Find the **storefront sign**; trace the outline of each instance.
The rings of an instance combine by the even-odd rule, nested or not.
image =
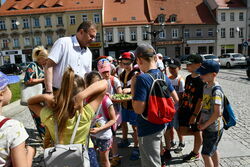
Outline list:
[[[183,42],[181,41],[163,41],[161,42],[156,42],[157,47],[158,46],[165,45],[176,45],[183,44]]]
[[[89,46],[90,47],[101,47],[102,46],[101,42],[92,42],[94,43],[90,43]]]
[[[215,40],[187,40],[187,44],[211,44],[215,43]]]

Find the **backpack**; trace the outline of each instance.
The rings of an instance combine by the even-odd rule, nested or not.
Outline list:
[[[102,101],[102,110],[103,108],[104,115],[107,119],[108,121],[110,120],[109,113],[109,109],[107,105],[106,106],[106,102],[109,97],[105,95]],[[116,131],[118,126],[120,125],[122,121],[121,119],[121,115],[116,113],[116,122],[115,124],[111,126],[111,129],[114,131]]]
[[[212,90],[212,96],[213,94],[216,90],[221,90],[224,95],[223,101],[223,105],[224,109],[223,108],[222,117],[225,131],[226,130],[227,130],[231,127],[236,125],[237,119],[235,115],[232,107],[228,99],[223,92],[221,87],[219,86],[215,86]]]
[[[164,76],[161,78],[155,78],[152,74],[148,73],[147,73],[153,80],[153,82],[150,89],[147,106],[147,111],[142,114],[141,114],[144,119],[154,124],[164,124],[172,121],[173,118],[176,111],[174,106],[173,99],[172,99],[169,91],[168,90],[168,86],[166,82],[165,74],[161,73]]]
[[[0,128],[9,120],[11,119],[9,118],[4,118],[0,123]]]

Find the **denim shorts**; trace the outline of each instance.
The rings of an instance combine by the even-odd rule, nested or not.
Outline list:
[[[137,126],[137,115],[134,111],[130,110],[129,110],[122,108],[122,122],[128,122],[132,125]]]
[[[92,140],[94,144],[96,149],[97,149],[101,152],[104,152],[110,150],[112,146],[112,138],[110,139],[100,139],[93,137],[91,137]]]
[[[221,139],[223,133],[223,129],[221,129],[218,134],[218,131],[213,132],[205,130],[202,133],[203,141],[203,145],[201,153],[204,155],[213,156],[213,155],[217,149],[218,144]]]

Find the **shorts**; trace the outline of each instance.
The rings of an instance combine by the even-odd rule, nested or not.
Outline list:
[[[167,129],[171,129],[173,126],[177,131],[179,127],[179,123],[178,112],[176,112],[172,121],[170,122],[169,123],[167,127]]]
[[[92,140],[95,146],[95,148],[101,152],[105,152],[111,149],[112,145],[112,138],[110,139],[100,139],[93,137],[91,137]]]
[[[198,115],[196,119],[196,120],[195,124],[190,125],[189,122],[190,119],[192,115],[192,112],[188,111],[181,111],[179,110],[178,116],[179,122],[179,126],[183,126],[186,127],[191,128],[193,132],[197,132],[201,130],[198,129],[198,122],[200,118],[200,112]]]
[[[90,166],[93,167],[99,167],[99,164],[97,159],[96,150],[95,152],[94,148],[88,148],[88,153],[90,162]]]
[[[137,126],[137,115],[134,111],[125,109],[126,108],[122,108],[122,122],[128,122],[132,125]]]
[[[204,155],[213,156],[213,155],[217,149],[218,144],[221,139],[223,133],[223,129],[221,129],[219,134],[218,135],[218,131],[214,132],[212,132],[205,130],[202,132],[203,141],[203,145],[201,153]]]

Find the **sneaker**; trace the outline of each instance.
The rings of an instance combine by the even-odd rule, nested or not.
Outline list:
[[[174,148],[176,146],[176,142],[172,141],[170,142],[171,148]]]
[[[125,148],[129,146],[130,144],[131,143],[127,140],[129,139],[125,139],[124,141],[124,139],[119,143],[118,144],[118,148]]]
[[[114,156],[110,162],[111,166],[111,167],[115,167],[121,164],[121,158],[118,156],[115,157]]]
[[[132,152],[131,153],[130,160],[135,161],[133,160],[137,160],[141,157],[140,156],[139,148],[133,148]]]
[[[188,162],[195,161],[199,159],[199,154],[200,153],[196,154],[192,151],[191,150],[190,154],[189,154],[183,158],[184,163],[185,162]]]
[[[182,152],[185,146],[185,144],[183,143],[179,143],[178,147],[173,151],[177,154],[181,152]]]

